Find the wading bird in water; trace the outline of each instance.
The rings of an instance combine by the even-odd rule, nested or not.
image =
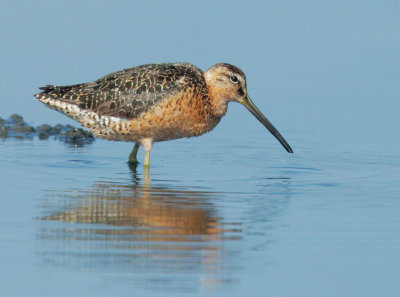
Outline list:
[[[293,152],[290,146],[276,129],[253,103],[247,94],[245,74],[238,67],[224,63],[216,64],[204,72],[194,65],[186,63],[162,63],[144,65],[126,69],[109,74],[93,82],[66,86],[56,86],[50,85],[40,88],[42,92],[35,95],[38,100],[76,120],[91,131],[95,136],[111,140],[134,141],[135,145],[129,157],[129,163],[137,164],[137,154],[140,144],[145,148],[145,155],[144,166],[149,167],[150,153],[153,143],[163,141],[187,137],[199,136],[212,130],[216,126],[227,111],[228,103],[232,101],[241,103],[273,134],[289,153]]]

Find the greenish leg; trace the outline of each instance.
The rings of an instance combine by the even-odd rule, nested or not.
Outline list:
[[[144,166],[144,186],[148,186],[150,181],[149,172],[149,168],[148,166]]]
[[[136,164],[138,163],[137,158],[137,153],[139,149],[140,145],[139,142],[136,142],[134,147],[131,152],[129,156],[129,163],[132,164]]]
[[[150,157],[150,150],[146,151],[145,150],[145,154],[144,167],[148,167],[147,168],[149,167]]]

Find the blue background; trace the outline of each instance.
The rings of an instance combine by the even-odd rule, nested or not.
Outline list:
[[[248,90],[253,100],[282,132],[292,129],[304,132],[299,138],[308,136],[349,146],[379,150],[399,150],[400,105],[399,96],[400,66],[399,1],[251,1],[246,4],[242,1],[192,2],[184,1],[14,1],[4,3],[0,12],[0,77],[2,97],[0,103],[0,116],[4,117],[16,112],[23,114],[27,120],[37,124],[70,121],[64,117],[45,108],[32,98],[38,87],[48,84],[64,85],[91,81],[116,70],[146,63],[183,61],[190,62],[205,70],[216,62],[234,63],[245,71],[248,81]],[[232,105],[230,113],[222,124],[230,129],[238,129],[254,120],[240,107]]]
[[[47,108],[33,97],[39,87],[48,84],[65,85],[92,81],[110,72],[146,63],[183,61],[192,63],[205,70],[215,63],[228,62],[240,67],[247,75],[248,92],[252,99],[284,136],[295,152],[290,156],[240,104],[231,104],[228,113],[215,130],[205,136],[156,144],[152,152],[150,187],[144,185],[143,166],[131,171],[125,163],[133,144],[98,140],[82,148],[70,147],[58,141],[23,140],[9,139],[0,142],[0,247],[0,293],[5,296],[138,295],[181,295],[260,296],[399,296],[400,231],[400,116],[400,1],[212,1],[82,1],[2,1],[0,8],[0,118],[19,112],[32,125],[63,123],[77,124],[63,115]],[[119,231],[124,228],[107,224],[71,223],[36,219],[71,211],[84,212],[87,201],[98,206],[128,203],[163,205],[180,211],[182,203],[209,215],[222,233],[179,236],[177,241],[151,241],[145,234],[151,226],[128,226],[127,231],[138,230],[138,235],[95,237],[96,232]],[[126,194],[119,200],[113,194],[114,189]],[[105,211],[100,216],[114,215]]]

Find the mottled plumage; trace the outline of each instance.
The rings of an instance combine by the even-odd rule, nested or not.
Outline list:
[[[185,87],[192,87],[197,86],[198,90],[206,91],[206,87],[204,79],[202,78],[203,72],[193,65],[184,63],[166,63],[162,64],[150,64],[126,69],[109,74],[93,82],[84,84],[80,84],[69,86],[47,86],[41,89],[45,91],[37,95],[39,100],[42,97],[50,96],[69,103],[76,104],[79,108],[93,111],[100,115],[114,116],[128,119],[138,117],[141,113],[146,112],[148,108],[164,99],[169,97],[180,91]]]
[[[36,95],[38,100],[78,121],[84,126],[88,127],[96,136],[108,139],[130,141],[135,141],[143,145],[146,151],[150,151],[153,142],[201,135],[211,130],[215,127],[226,112],[228,101],[237,101],[243,104],[273,133],[290,153],[291,149],[276,130],[264,117],[260,118],[256,107],[246,105],[248,100],[245,77],[244,73],[238,68],[232,65],[223,63],[215,65],[204,73],[196,66],[186,63],[163,63],[144,65],[126,69],[109,74],[93,82],[68,86],[48,86],[41,88],[42,92]],[[136,156],[138,145],[136,146],[129,160],[136,163]]]

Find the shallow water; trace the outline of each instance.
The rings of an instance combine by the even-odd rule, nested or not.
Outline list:
[[[144,296],[175,295],[268,296],[395,296],[399,288],[397,279],[400,271],[400,198],[400,159],[397,153],[360,152],[344,151],[327,143],[304,143],[295,139],[295,154],[289,155],[261,129],[255,129],[235,140],[222,130],[197,138],[156,144],[152,152],[150,179],[145,178],[143,166],[129,167],[126,160],[132,144],[98,140],[84,147],[69,146],[57,141],[26,140],[8,139],[0,142],[1,231],[0,240],[1,275],[3,296],[69,296],[78,295],[115,296],[125,294]],[[290,140],[295,134],[283,133]]]

